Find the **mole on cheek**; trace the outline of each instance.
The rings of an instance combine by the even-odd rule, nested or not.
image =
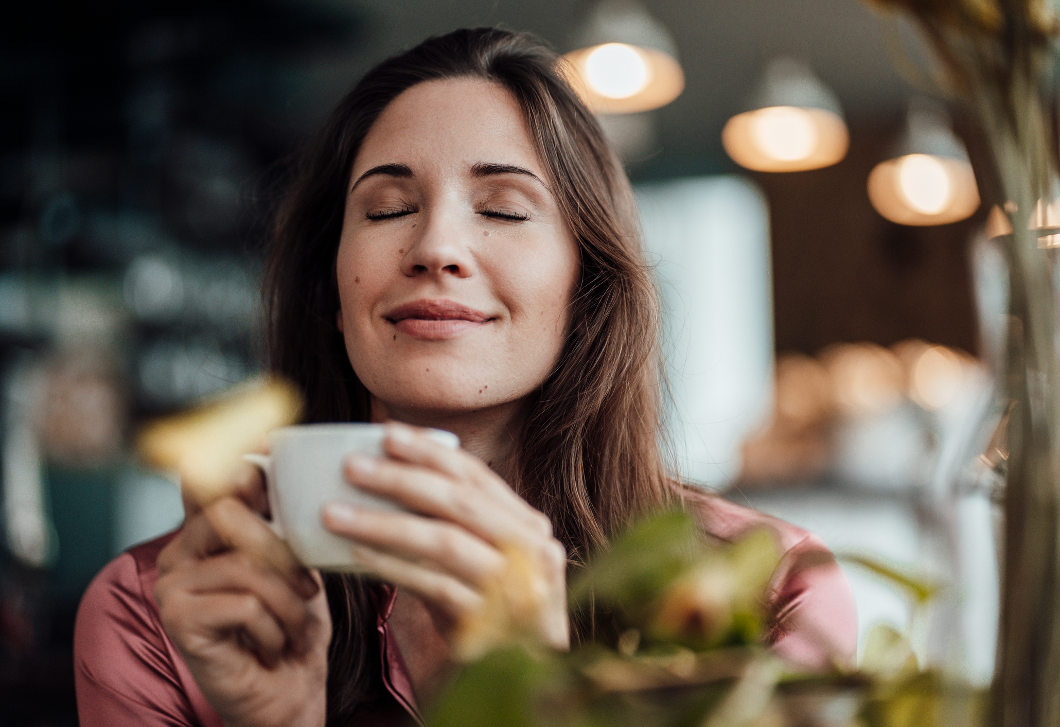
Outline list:
[[[360,281],[359,277],[355,277],[355,284],[359,284],[360,282]]]
[[[405,253],[405,250],[403,249],[399,249],[398,252],[399,255],[401,255]]]
[[[489,232],[488,230],[485,230],[483,234],[484,234],[485,237],[488,237],[490,233]]]

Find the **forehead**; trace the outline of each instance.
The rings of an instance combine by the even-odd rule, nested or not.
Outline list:
[[[476,78],[458,78],[422,82],[404,91],[389,104],[370,129],[354,161],[353,178],[366,169],[381,163],[401,162],[414,165],[447,162],[474,164],[483,161],[524,165],[536,172],[543,171],[521,108],[510,92],[498,83]]]

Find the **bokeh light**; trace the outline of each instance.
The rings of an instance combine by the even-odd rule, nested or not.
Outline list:
[[[752,131],[755,141],[761,150],[775,159],[782,161],[795,161],[808,158],[818,145],[818,132],[809,113],[802,109],[787,106],[762,109],[753,116],[752,123]]]
[[[592,50],[585,60],[586,77],[593,90],[605,97],[612,99],[623,99],[631,97],[643,91],[651,81],[650,69],[636,49],[624,43],[606,43]]]
[[[953,185],[945,167],[937,158],[924,154],[910,154],[900,160],[898,166],[898,177],[899,189],[904,199],[914,210],[930,215],[936,215],[944,211],[953,199]]]

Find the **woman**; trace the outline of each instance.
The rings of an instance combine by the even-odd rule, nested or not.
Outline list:
[[[567,624],[565,572],[639,513],[683,498],[711,535],[728,540],[754,524],[770,524],[786,552],[771,592],[772,641],[779,652],[810,667],[853,660],[855,622],[849,589],[836,565],[815,536],[733,505],[674,486],[660,454],[660,358],[656,340],[657,306],[651,276],[641,254],[631,188],[597,124],[556,70],[556,57],[521,35],[482,28],[436,37],[374,69],[346,96],[311,146],[279,217],[267,277],[273,368],[304,388],[308,421],[392,421],[385,459],[350,458],[345,474],[351,483],[401,502],[410,512],[384,514],[329,505],[321,516],[327,528],[346,537],[373,577],[322,575],[303,570],[260,519],[266,510],[260,476],[248,469],[234,485],[238,493],[189,514],[181,531],[123,554],[99,575],[82,602],[75,645],[81,724],[384,725],[410,718],[451,671],[455,625],[481,605],[483,589],[505,569],[505,544],[515,543],[536,561],[546,583],[535,628],[544,642],[561,649],[590,633],[587,624]],[[447,451],[407,424],[448,429],[460,435],[462,450]]]

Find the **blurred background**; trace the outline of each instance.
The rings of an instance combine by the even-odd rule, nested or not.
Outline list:
[[[673,396],[670,419],[684,475],[731,498],[814,529],[836,552],[873,554],[941,580],[951,595],[931,614],[917,614],[902,596],[850,565],[863,630],[881,619],[922,634],[917,646],[925,658],[955,658],[972,681],[990,678],[997,605],[992,501],[1006,448],[992,433],[1000,416],[990,377],[1003,331],[1006,275],[972,173],[980,152],[973,130],[934,91],[932,64],[912,30],[855,0],[655,0],[641,3],[574,0],[237,0],[80,3],[40,0],[0,9],[0,413],[0,713],[9,725],[76,725],[70,649],[73,618],[81,592],[98,569],[122,549],[179,525],[183,513],[174,479],[139,465],[129,444],[140,423],[199,401],[260,371],[258,279],[271,211],[284,180],[284,163],[365,69],[428,35],[464,26],[496,25],[533,32],[562,53],[623,159],[638,191],[647,243],[667,305],[666,339]],[[932,618],[959,625],[946,638],[930,636]]]

